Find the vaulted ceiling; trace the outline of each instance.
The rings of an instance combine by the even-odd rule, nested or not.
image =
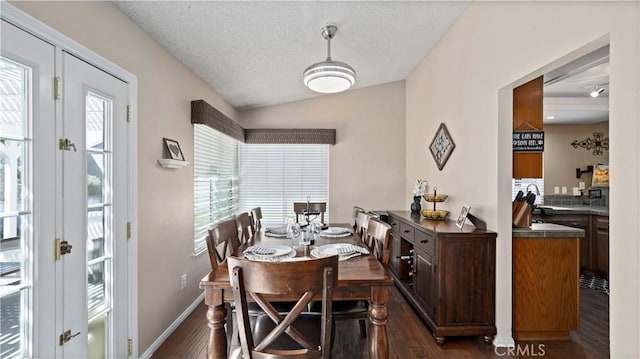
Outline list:
[[[326,41],[320,34],[320,29],[328,23],[336,23],[338,31],[331,43],[333,59],[347,63],[356,69],[357,76],[355,88],[366,87],[405,79],[425,56],[437,43],[469,5],[468,1],[216,1],[188,2],[182,1],[117,1],[116,5],[164,47],[239,110],[283,103],[318,96],[302,84],[302,73],[309,65],[326,59]]]
[[[468,6],[470,1],[152,1],[115,1],[118,7],[186,66],[199,76],[236,108],[240,110],[272,105],[309,98],[320,95],[306,88],[302,82],[302,73],[309,65],[324,60],[327,55],[326,41],[320,34],[321,27],[334,22],[339,28],[331,43],[333,59],[347,63],[356,69],[357,76],[355,89],[406,79],[418,64],[437,44]],[[544,103],[545,123],[580,124],[608,121],[608,50],[608,46],[585,56],[545,75]],[[588,95],[596,85],[601,85],[605,90],[599,98],[592,98]]]

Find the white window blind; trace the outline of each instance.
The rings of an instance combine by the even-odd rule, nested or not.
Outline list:
[[[537,205],[543,204],[544,198],[544,179],[540,178],[523,178],[519,179],[512,179],[512,200],[516,198],[517,192],[521,190],[526,196],[527,192],[526,188],[530,185],[535,184],[538,188],[541,195],[537,195],[535,190],[534,186],[530,186],[528,190],[535,194],[536,194],[536,199],[534,203]]]
[[[329,190],[329,145],[323,144],[239,144],[239,175],[240,201],[239,208],[242,213],[256,207],[261,207],[263,216],[262,222],[264,226],[277,226],[283,224],[287,216],[294,216],[293,207],[293,202],[306,202],[308,196],[311,202],[327,202],[328,210]],[[325,222],[328,222],[329,214],[325,212]]]
[[[238,184],[237,176],[238,142],[234,139],[205,125],[194,124],[194,158],[193,162],[194,174],[194,254],[198,254],[206,250],[206,238],[209,229],[221,222],[235,217],[236,210],[238,206]]]

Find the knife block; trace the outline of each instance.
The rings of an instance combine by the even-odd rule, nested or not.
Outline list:
[[[512,215],[513,227],[522,228],[530,227],[532,223],[532,209],[530,205],[526,202],[522,201],[514,201],[512,205]]]

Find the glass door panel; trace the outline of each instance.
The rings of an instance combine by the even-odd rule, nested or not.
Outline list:
[[[87,175],[86,179],[87,189],[87,274],[88,346],[88,353],[90,358],[105,358],[110,340],[110,327],[112,304],[110,300],[112,291],[113,273],[111,269],[113,241],[112,219],[110,210],[112,201],[110,187],[111,181],[112,155],[109,140],[109,131],[111,127],[113,106],[113,101],[90,90],[86,95],[85,104],[86,113],[85,117],[87,157]]]
[[[33,244],[31,228],[27,226],[32,217],[30,198],[27,194],[32,193],[30,177],[31,153],[29,130],[31,111],[32,69],[4,57],[0,57],[0,319],[0,358],[18,358],[27,357],[29,352],[27,345],[31,335],[31,312],[32,282],[30,252]]]

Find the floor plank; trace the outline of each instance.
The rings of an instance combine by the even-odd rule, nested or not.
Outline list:
[[[391,359],[449,358],[453,359],[518,358],[534,357],[555,358],[591,358],[596,359],[609,357],[609,307],[608,296],[588,289],[580,289],[581,306],[580,311],[581,325],[580,330],[571,333],[572,341],[521,342],[513,351],[508,353],[506,348],[496,348],[489,344],[484,343],[481,337],[448,338],[444,346],[436,345],[430,332],[397,289],[393,288],[390,293],[388,326],[387,327]],[[202,304],[177,328],[151,357],[155,359],[200,359],[206,356],[206,342],[208,338],[208,329],[205,318],[206,306]],[[332,358],[368,358],[366,347],[366,340],[360,337],[357,321],[341,321],[336,323],[336,335],[332,352]]]

